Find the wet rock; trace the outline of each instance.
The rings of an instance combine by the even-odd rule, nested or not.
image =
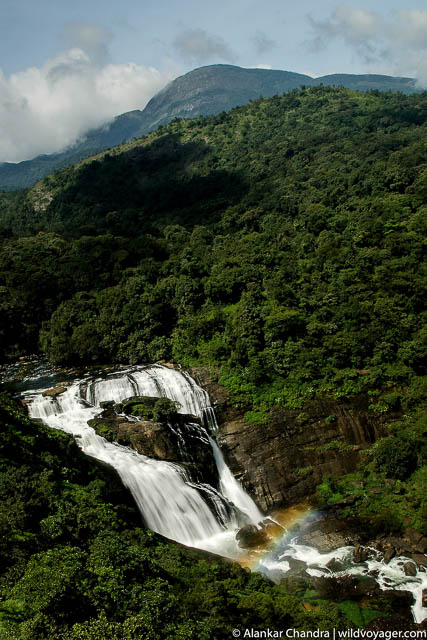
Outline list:
[[[413,595],[411,592],[402,590],[387,590],[382,593],[383,599],[389,602],[393,611],[397,614],[412,619],[411,608],[413,602]]]
[[[394,547],[389,547],[384,553],[384,563],[387,564],[394,558],[396,554],[396,549],[395,551]]]
[[[415,563],[410,561],[404,563],[403,568],[406,576],[415,577],[417,573],[417,569]]]
[[[335,558],[332,558],[326,565],[327,568],[334,573],[341,572],[344,568],[344,567],[343,563],[339,560]]]
[[[422,594],[422,606],[427,608],[427,589],[423,589]]]
[[[376,581],[370,577],[348,575],[336,577],[322,577],[313,579],[313,585],[319,593],[322,598],[330,599],[338,602],[350,599],[360,599],[368,596],[371,597],[376,593],[380,591]]]
[[[367,550],[362,547],[358,544],[354,547],[353,554],[353,561],[356,563],[362,563],[366,561],[368,556],[367,555]]]
[[[164,360],[160,360],[155,363],[156,364],[158,364],[168,368],[171,369],[175,370],[176,368],[175,364],[172,363]]]
[[[378,585],[375,579],[371,577],[361,577],[357,583],[354,588],[354,590],[356,597],[368,596],[372,596],[378,589]]]
[[[184,464],[194,480],[203,481],[215,486],[217,482],[217,475],[216,466],[212,450],[201,438],[200,428],[197,424],[192,422],[191,416],[180,415],[177,423],[157,422],[150,420],[135,420],[116,413],[116,405],[108,404],[99,416],[87,422],[101,436],[112,442],[131,447],[139,453],[155,459]]]
[[[329,552],[341,547],[355,542],[354,538],[357,538],[357,533],[350,529],[344,521],[333,518],[329,518],[322,521],[316,521],[307,527],[298,538],[299,543],[316,547],[320,552]]]
[[[419,541],[415,547],[415,549],[418,553],[422,553],[423,554],[427,553],[427,537],[423,536],[420,541]]]
[[[249,549],[253,548],[262,547],[269,541],[269,537],[264,529],[258,529],[255,525],[247,524],[238,531],[235,537],[240,547],[245,549]]]
[[[306,572],[307,564],[303,561],[296,559],[295,558],[286,556],[284,559],[288,562],[290,569],[290,571],[294,574],[301,575],[299,574],[304,573]]]
[[[53,388],[46,390],[41,394],[45,397],[56,397],[61,394],[65,392],[67,390],[67,386],[65,382],[63,385],[59,385]]]
[[[284,534],[285,530],[281,525],[269,519],[264,519],[260,524],[262,528],[268,535],[272,537],[276,537]]]
[[[404,534],[406,539],[414,546],[417,546],[421,541],[423,537],[422,533],[419,532],[408,526],[405,530]]]
[[[420,567],[427,567],[427,557],[423,554],[412,553],[408,556]]]
[[[390,632],[395,631],[400,634],[403,630],[407,631],[420,629],[421,628],[406,617],[399,615],[392,615],[390,616],[381,616],[372,621],[365,627],[365,631],[388,631]]]

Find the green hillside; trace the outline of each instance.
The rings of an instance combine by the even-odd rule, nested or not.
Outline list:
[[[350,393],[366,388],[406,385],[423,374],[426,360],[424,241],[426,218],[426,94],[408,96],[316,87],[258,101],[214,117],[175,122],[146,137],[51,176],[25,194],[5,199],[1,216],[3,232],[0,268],[2,349],[4,359],[41,348],[54,363],[140,362],[171,358],[182,363],[221,365],[225,382],[257,406],[261,402],[291,404],[319,390]]]

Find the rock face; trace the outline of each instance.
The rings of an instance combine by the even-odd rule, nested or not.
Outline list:
[[[325,476],[332,476],[353,471],[359,460],[359,451],[386,433],[382,416],[372,417],[368,411],[369,398],[361,395],[350,401],[336,401],[328,399],[317,399],[308,401],[301,411],[281,408],[271,412],[267,425],[248,424],[240,413],[231,406],[228,392],[216,382],[208,368],[195,368],[190,372],[207,390],[215,402],[220,430],[219,444],[231,469],[265,512],[302,501],[314,493],[315,488]]]
[[[360,538],[357,532],[350,522],[341,520],[331,517],[323,517],[315,520],[305,528],[302,534],[297,537],[300,544],[305,544],[316,547],[320,551],[326,553],[334,550],[340,547],[356,544],[355,550],[357,549]],[[364,561],[359,559],[355,561]]]
[[[133,448],[139,453],[155,459],[182,464],[190,472],[193,479],[210,483],[214,486],[217,484],[217,475],[215,462],[211,448],[201,441],[199,427],[194,416],[179,415],[174,422],[133,419],[125,415],[120,415],[116,413],[112,403],[105,403],[103,412],[97,417],[87,422],[100,435],[110,441]]]

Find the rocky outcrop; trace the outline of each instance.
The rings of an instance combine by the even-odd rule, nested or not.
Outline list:
[[[231,469],[265,512],[302,501],[313,494],[317,485],[327,476],[334,476],[354,471],[359,461],[359,452],[386,434],[385,418],[368,411],[369,397],[362,395],[346,400],[335,401],[329,398],[308,400],[302,409],[296,410],[281,408],[271,411],[266,425],[250,424],[243,418],[244,412],[233,408],[228,391],[216,382],[216,372],[203,367],[191,369],[191,373],[209,393],[216,406],[220,432],[219,444]],[[387,420],[397,417],[388,413]]]
[[[201,440],[201,432],[194,416],[178,415],[173,422],[161,422],[148,419],[143,420],[116,413],[114,403],[105,403],[103,412],[97,417],[87,422],[100,435],[109,441],[133,448],[139,453],[155,459],[176,463],[184,466],[195,480],[207,482],[215,486],[218,480],[215,463],[211,447]],[[123,407],[124,402],[119,407]]]
[[[360,536],[349,521],[338,520],[333,517],[323,517],[314,519],[314,521],[304,528],[303,532],[298,537],[298,543],[316,547],[321,552],[326,553],[341,547],[356,544],[356,550],[360,541]]]

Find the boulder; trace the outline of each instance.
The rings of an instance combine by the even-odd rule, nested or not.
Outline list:
[[[328,568],[331,572],[335,573],[343,571],[344,567],[343,563],[339,560],[337,558],[333,558],[326,564],[326,568]]]
[[[249,549],[263,547],[270,539],[270,538],[264,529],[258,529],[255,525],[251,524],[247,524],[238,531],[235,537],[240,547],[245,549]]]
[[[285,556],[284,560],[285,559],[288,563],[290,568],[290,571],[294,574],[300,575],[301,573],[305,573],[307,566],[307,564],[303,561],[296,559],[292,557]]]
[[[407,631],[421,628],[406,617],[399,615],[389,615],[387,616],[383,616],[376,618],[365,627],[365,631],[377,632],[382,631],[392,632],[396,631],[396,637],[400,637],[397,634],[401,634],[403,630]]]
[[[268,518],[263,520],[260,524],[262,528],[268,535],[272,537],[276,537],[281,535],[285,533],[285,528],[276,522]]]
[[[390,603],[391,608],[396,614],[404,616],[412,620],[411,608],[414,598],[412,593],[408,591],[400,590],[395,590],[391,589],[383,592],[382,597]]]
[[[417,574],[417,568],[415,563],[411,561],[407,561],[409,562],[405,562],[403,568],[406,576],[415,577]]]
[[[368,550],[363,547],[362,547],[358,544],[354,547],[353,554],[353,559],[355,563],[361,563],[365,562],[368,558]]]
[[[330,599],[339,602],[344,600],[359,599],[367,597],[371,597],[376,593],[380,591],[377,583],[373,578],[369,577],[349,575],[336,577],[335,576],[329,577],[313,578],[312,581],[314,586],[322,598]]]
[[[394,558],[396,554],[396,549],[395,551],[394,547],[389,547],[384,553],[384,563],[387,564]]]
[[[215,461],[211,447],[201,440],[200,426],[193,420],[191,416],[179,415],[176,421],[169,422],[165,421],[159,422],[148,419],[140,420],[116,413],[123,410],[123,405],[129,408],[138,404],[143,398],[136,397],[126,401],[119,406],[111,402],[105,403],[103,413],[87,422],[99,435],[112,442],[131,447],[139,453],[148,457],[169,462],[179,463],[185,466],[194,480],[204,482],[216,487],[218,476]],[[153,405],[159,398],[148,398],[148,403]]]
[[[417,566],[422,567],[427,567],[427,558],[424,554],[414,553],[416,554],[411,553],[413,554],[409,554],[409,557],[415,562]]]

